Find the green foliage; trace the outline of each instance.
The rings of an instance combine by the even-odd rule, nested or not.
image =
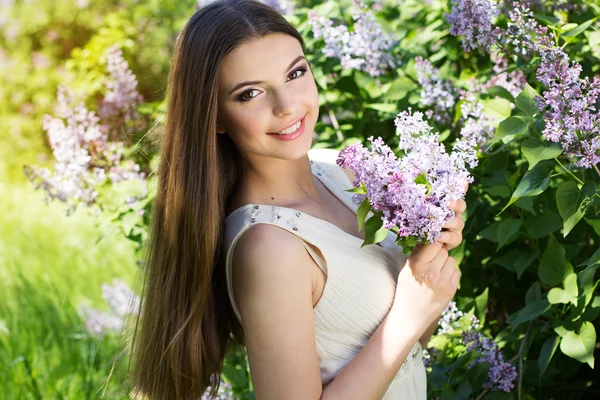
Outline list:
[[[593,370],[600,304],[598,292],[600,261],[600,175],[593,169],[576,168],[560,145],[548,142],[541,134],[545,120],[534,99],[546,89],[534,77],[540,58],[526,60],[516,57],[508,63],[507,71],[522,70],[529,84],[516,96],[497,84],[488,88],[480,98],[484,114],[490,117],[496,136],[483,150],[469,191],[463,244],[451,252],[459,261],[463,279],[456,298],[459,308],[481,319],[483,332],[495,339],[508,360],[519,366],[521,398],[562,398],[558,391],[567,386],[576,399],[598,390]],[[143,200],[131,205],[122,201],[137,189],[128,184],[99,188],[100,222],[111,224],[135,246],[102,244],[115,233],[104,226],[102,239],[97,245],[83,240],[98,233],[79,225],[70,228],[78,234],[64,234],[68,224],[57,217],[58,209],[32,212],[32,196],[20,208],[15,200],[5,211],[2,222],[3,238],[18,238],[13,241],[0,241],[0,274],[8,286],[0,305],[0,358],[7,367],[1,371],[5,398],[95,398],[111,373],[113,356],[120,352],[117,338],[93,339],[84,335],[73,304],[90,295],[99,303],[99,285],[115,274],[130,276],[135,270],[134,261],[143,251],[156,182],[154,175],[148,182],[149,193]],[[139,81],[139,89],[146,102],[139,107],[144,126],[127,138],[132,145],[127,156],[151,173],[156,166],[156,150],[151,140],[153,122],[158,128],[164,121],[164,94],[170,54],[181,27],[195,10],[195,1],[97,1],[78,9],[75,0],[16,2],[7,9],[10,24],[0,29],[14,35],[0,35],[0,157],[0,179],[16,184],[10,190],[23,183],[21,164],[50,163],[41,123],[43,114],[52,114],[58,84],[65,83],[76,90],[92,111],[105,86],[105,50],[115,44],[122,49]],[[340,61],[323,56],[323,40],[315,40],[307,16],[309,9],[352,27],[350,0],[332,1],[304,1],[289,18],[306,40],[307,57],[320,92],[320,116],[315,129],[318,139],[315,147],[338,149],[380,135],[393,150],[398,143],[393,124],[394,114],[409,107],[424,112],[414,57],[428,58],[457,89],[488,82],[495,74],[489,55],[480,50],[465,54],[458,39],[450,35],[443,14],[449,12],[447,1],[387,1],[375,16],[400,43],[390,51],[399,64],[376,79],[361,71],[342,68]],[[435,336],[429,344],[442,352],[428,371],[430,396],[444,399],[513,398],[512,393],[486,392],[483,386],[490,366],[484,363],[468,368],[474,356],[449,335]],[[590,77],[600,73],[600,8],[590,1],[586,12],[538,15],[536,20],[547,25],[574,61],[582,64],[582,75]],[[253,398],[244,349],[232,349],[225,362],[223,377],[240,397]],[[377,243],[388,233],[379,219],[369,214],[368,203],[359,206],[358,227],[365,230],[366,243]],[[460,101],[451,112],[452,123],[433,123],[448,145],[457,137],[463,116]],[[120,381],[123,377],[124,359],[118,358],[105,397],[127,398]],[[9,187],[0,185],[2,199]],[[351,191],[365,194],[363,187]]]

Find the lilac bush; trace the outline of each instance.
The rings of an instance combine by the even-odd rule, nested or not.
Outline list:
[[[114,184],[126,180],[140,181],[141,191],[137,196],[130,196],[130,202],[146,196],[145,174],[133,160],[124,158],[125,145],[123,141],[111,141],[109,135],[113,132],[121,130],[122,123],[137,117],[135,108],[142,99],[136,89],[137,81],[130,71],[119,50],[112,48],[107,52],[109,77],[106,82],[107,91],[99,105],[99,112],[103,119],[94,112],[89,110],[83,101],[78,100],[74,92],[64,85],[60,85],[57,96],[57,117],[44,115],[43,128],[47,135],[50,147],[55,159],[53,170],[37,166],[24,166],[24,173],[35,186],[44,190],[47,200],[57,199],[67,204],[67,213],[72,213],[80,202],[92,206],[98,195],[97,187],[109,181]]]
[[[343,68],[362,70],[374,77],[382,75],[390,68],[395,67],[395,61],[390,53],[396,42],[389,34],[384,31],[372,12],[361,3],[356,1],[354,3],[357,10],[352,14],[353,24],[353,31],[349,30],[348,26],[342,25],[333,26],[333,21],[311,10],[308,15],[315,39],[323,39],[325,43],[324,54],[328,57],[339,59]]]
[[[458,96],[451,81],[447,79],[443,79],[439,77],[439,70],[433,66],[429,60],[426,60],[419,56],[415,58],[416,63],[415,66],[418,81],[421,86],[421,104],[429,108],[426,112],[427,117],[444,124],[452,123],[454,113],[453,112]]]
[[[540,111],[545,111],[544,118],[546,124],[542,133],[546,139],[561,144],[566,154],[573,158],[577,166],[588,168],[596,166],[600,161],[600,117],[598,111],[598,101],[600,93],[600,78],[596,77],[590,80],[588,76],[580,80],[582,68],[578,63],[572,62],[562,48],[556,45],[553,33],[546,33],[539,36],[536,46],[541,58],[541,64],[537,71],[536,78],[548,88],[538,100]]]

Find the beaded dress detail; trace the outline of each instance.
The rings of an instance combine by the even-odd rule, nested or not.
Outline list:
[[[327,277],[322,296],[314,308],[316,344],[323,387],[327,386],[360,351],[388,313],[394,299],[397,277],[407,258],[394,241],[395,236],[392,232],[378,245],[369,245],[361,248],[363,240],[348,233],[330,222],[291,208],[257,204],[247,204],[236,209],[226,218],[225,246],[227,252],[226,261],[226,274],[229,297],[237,317],[242,320],[234,300],[231,276],[231,267],[235,245],[243,233],[253,225],[261,223],[276,225],[298,237],[308,252]],[[422,358],[422,351],[419,341],[413,347],[383,398],[387,400],[426,399],[426,376]],[[352,187],[352,183],[345,173],[335,162],[338,152],[330,149],[313,149],[308,152],[312,172],[327,189],[356,214],[358,206],[352,202],[352,194],[344,191]]]

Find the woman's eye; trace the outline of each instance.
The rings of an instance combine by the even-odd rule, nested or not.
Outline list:
[[[238,100],[243,101],[249,101],[251,100],[259,94],[259,90],[254,89],[243,92],[239,97]]]
[[[289,79],[287,80],[291,80],[296,79],[304,75],[307,70],[307,68],[305,67],[299,67],[291,72],[288,76]]]

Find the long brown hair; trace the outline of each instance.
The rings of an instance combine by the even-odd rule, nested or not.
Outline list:
[[[132,383],[135,396],[153,399],[199,399],[210,385],[213,397],[220,383],[220,374],[226,352],[232,344],[243,344],[243,332],[229,301],[225,279],[224,226],[227,206],[239,183],[243,166],[241,155],[227,134],[216,134],[219,73],[224,57],[244,42],[273,33],[284,33],[296,38],[304,49],[302,37],[284,18],[270,7],[252,0],[219,0],[203,7],[192,16],[183,29],[177,41],[172,58],[167,95],[168,108],[166,122],[160,141],[159,177],[156,197],[153,206],[144,270],[141,308],[135,328],[132,346]]]

